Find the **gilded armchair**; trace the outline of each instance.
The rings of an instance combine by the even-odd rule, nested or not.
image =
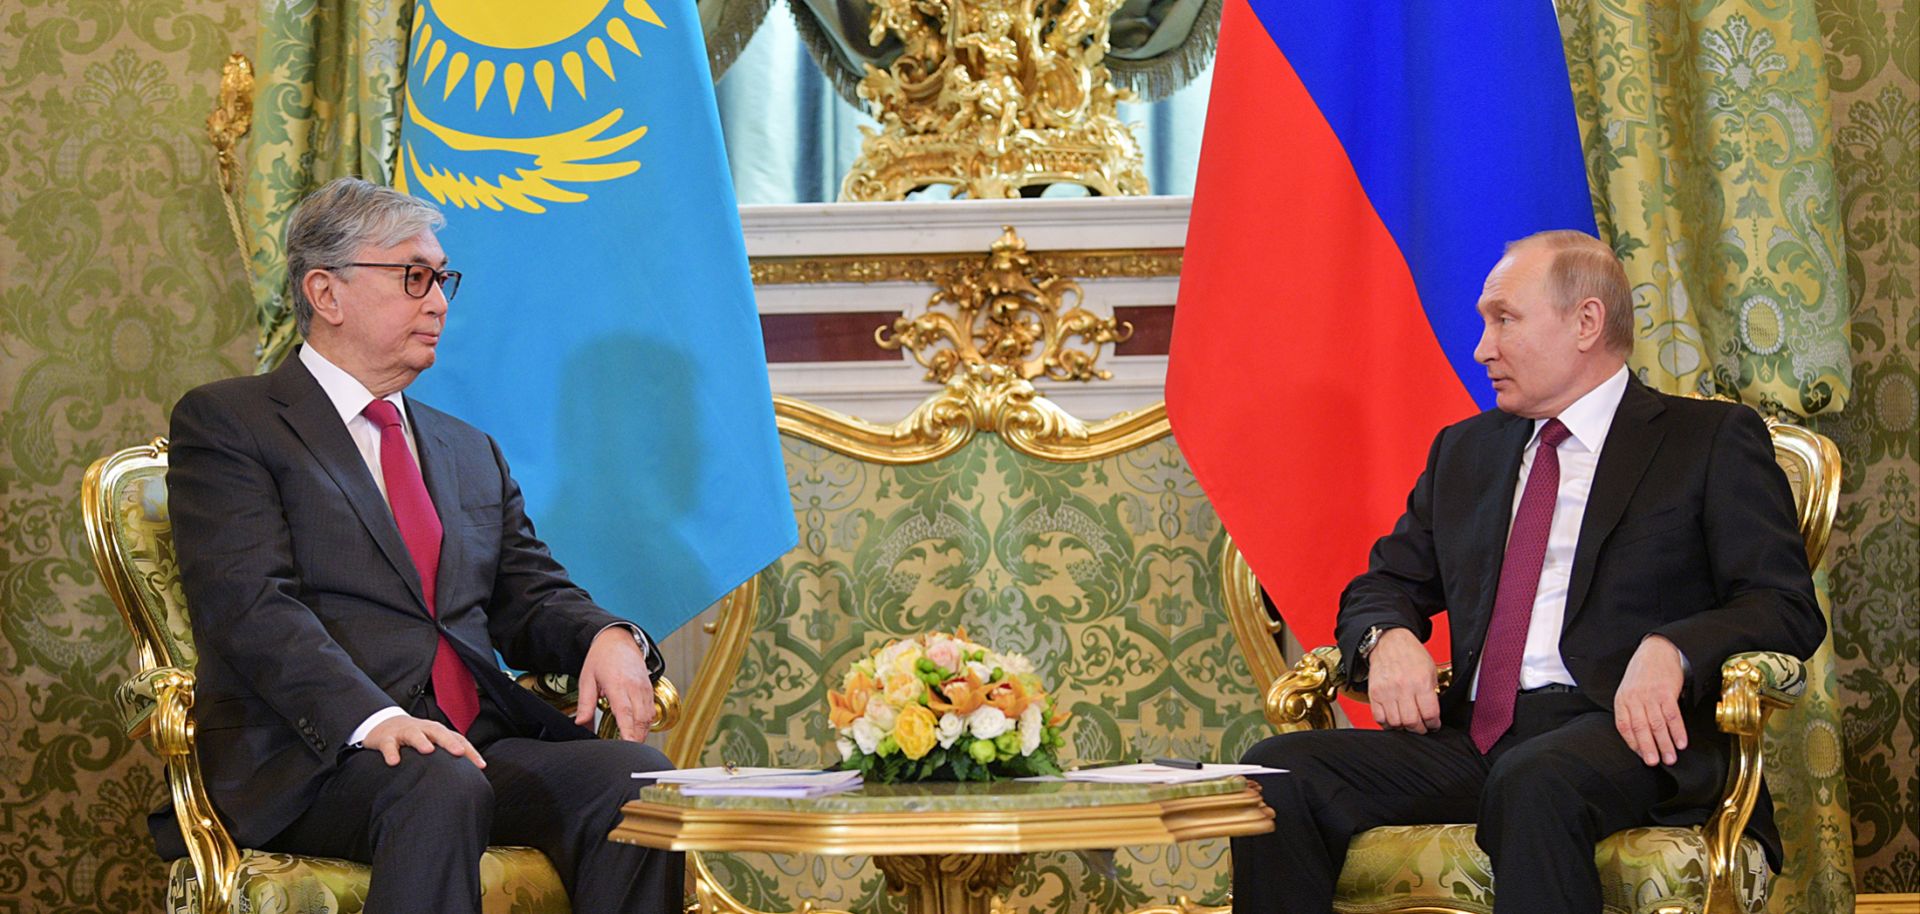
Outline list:
[[[1609,914],[1751,914],[1765,909],[1771,872],[1757,841],[1742,835],[1763,783],[1763,734],[1774,711],[1792,709],[1807,686],[1805,666],[1795,657],[1758,651],[1732,656],[1722,666],[1722,691],[1716,714],[1720,729],[1733,737],[1737,751],[1718,806],[1701,828],[1635,828],[1604,839],[1596,850]],[[1475,843],[1472,825],[1430,825],[1375,828],[1354,838],[1336,888],[1337,912],[1419,912],[1423,914],[1486,914],[1492,907],[1493,881],[1488,861]],[[1271,684],[1265,693],[1264,714],[1279,732],[1333,727],[1338,693],[1364,700],[1364,694],[1347,688],[1338,647],[1320,647],[1307,653],[1288,672],[1272,640],[1242,639],[1255,673]],[[1776,457],[1791,481],[1810,566],[1818,568],[1834,521],[1840,478],[1839,454],[1831,441],[1809,430],[1769,419]],[[1264,615],[1246,614],[1237,622],[1246,628],[1265,624]],[[1451,670],[1442,666],[1443,685]]]
[[[189,855],[171,864],[166,899],[167,912],[205,914],[295,910],[315,914],[354,914],[362,909],[369,871],[366,866],[341,860],[264,852],[236,847],[206,792],[194,743],[194,640],[174,556],[166,491],[167,441],[160,437],[147,445],[130,448],[94,462],[82,482],[82,506],[89,545],[101,579],[135,640],[137,669],[114,693],[121,723],[129,737],[147,740],[165,765],[173,802]],[[571,909],[558,874],[540,852],[525,847],[493,847],[482,858],[483,907],[487,914],[565,914]],[[522,675],[520,682],[563,709],[574,702],[570,677]],[[662,678],[657,687],[662,714],[658,731],[673,727],[680,710],[674,686]]]

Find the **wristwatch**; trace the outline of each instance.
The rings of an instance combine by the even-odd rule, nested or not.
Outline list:
[[[1359,644],[1357,650],[1359,660],[1366,661],[1377,645],[1381,637],[1387,629],[1380,625],[1375,625],[1369,629]]]

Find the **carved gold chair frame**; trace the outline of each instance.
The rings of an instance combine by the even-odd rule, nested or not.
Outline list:
[[[1738,654],[1724,662],[1722,692],[1715,713],[1720,730],[1735,737],[1735,757],[1717,807],[1701,830],[1706,850],[1706,895],[1698,904],[1657,908],[1657,914],[1750,914],[1738,887],[1737,849],[1762,787],[1762,736],[1771,713],[1795,705],[1805,681],[1801,663],[1781,653]],[[1271,622],[1256,596],[1250,604],[1244,597],[1227,603],[1255,674],[1271,684],[1266,690],[1263,712],[1278,732],[1333,728],[1338,694],[1364,702],[1365,693],[1347,687],[1338,647],[1326,646],[1311,650],[1289,669],[1274,640],[1250,636]],[[1817,568],[1826,551],[1837,509],[1841,469],[1839,453],[1832,441],[1808,429],[1769,417],[1767,421],[1776,457],[1791,482],[1810,567]],[[1411,904],[1390,909],[1401,914],[1475,914],[1468,910],[1437,904]],[[1451,665],[1441,666],[1441,688],[1451,679]]]
[[[193,715],[195,681],[188,612],[179,583],[165,503],[153,497],[152,484],[163,486],[169,447],[164,437],[94,461],[82,480],[81,497],[84,526],[99,577],[133,638],[136,654],[136,671],[115,690],[115,703],[124,732],[133,740],[148,740],[165,765],[172,798],[194,875],[184,897],[169,898],[169,910],[191,910],[209,914],[224,914],[234,907],[237,877],[247,850],[237,847],[207,793],[196,749]],[[572,676],[522,674],[520,683],[569,713],[577,699]],[[676,687],[663,677],[655,686],[660,717],[654,730],[666,733],[679,725],[682,704]],[[612,714],[602,714],[601,737],[615,736]]]

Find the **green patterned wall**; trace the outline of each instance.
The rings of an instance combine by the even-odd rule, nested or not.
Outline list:
[[[254,327],[240,261],[223,213],[203,127],[226,54],[255,44],[253,5],[242,0],[125,3],[120,0],[9,0],[0,6],[0,912],[121,912],[157,910],[163,876],[142,821],[163,783],[153,755],[117,733],[110,692],[130,669],[130,643],[88,560],[76,496],[82,473],[93,458],[159,433],[172,403],[189,386],[247,369]]]
[[[1842,414],[1819,418],[1813,426],[1837,442],[1846,465],[1831,566],[1835,650],[1844,706],[1847,767],[1858,887],[1861,892],[1920,892],[1920,769],[1915,765],[1920,739],[1920,538],[1920,383],[1916,383],[1916,357],[1920,350],[1920,70],[1920,4],[1912,0],[1818,0],[1819,24],[1826,47],[1835,132],[1834,164],[1840,191],[1852,312],[1853,397]]]
[[[156,909],[162,879],[139,819],[162,785],[151,755],[115,733],[110,695],[129,667],[128,642],[87,561],[76,496],[80,476],[92,458],[156,433],[176,396],[197,382],[249,369],[254,327],[239,258],[228,239],[202,127],[225,54],[257,46],[256,5],[242,0],[8,0],[0,9],[0,912],[118,912]],[[1848,464],[1832,576],[1859,887],[1866,892],[1920,891],[1920,527],[1920,292],[1920,0],[1819,0],[1819,24],[1827,50],[1852,310],[1854,385],[1847,411],[1816,423],[1839,443]]]

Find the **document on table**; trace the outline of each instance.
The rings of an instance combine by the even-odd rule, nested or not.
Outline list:
[[[663,784],[680,784],[683,796],[750,796],[784,798],[804,798],[824,796],[857,789],[864,783],[858,771],[828,771],[772,768],[706,768],[659,772],[656,781]],[[655,772],[635,773],[635,777],[655,777]]]
[[[1031,779],[1038,780],[1134,784],[1177,784],[1213,780],[1231,776],[1259,775],[1285,773],[1285,770],[1247,764],[1207,763],[1198,768],[1175,767],[1150,763],[1142,763],[1081,769],[1050,777]]]

